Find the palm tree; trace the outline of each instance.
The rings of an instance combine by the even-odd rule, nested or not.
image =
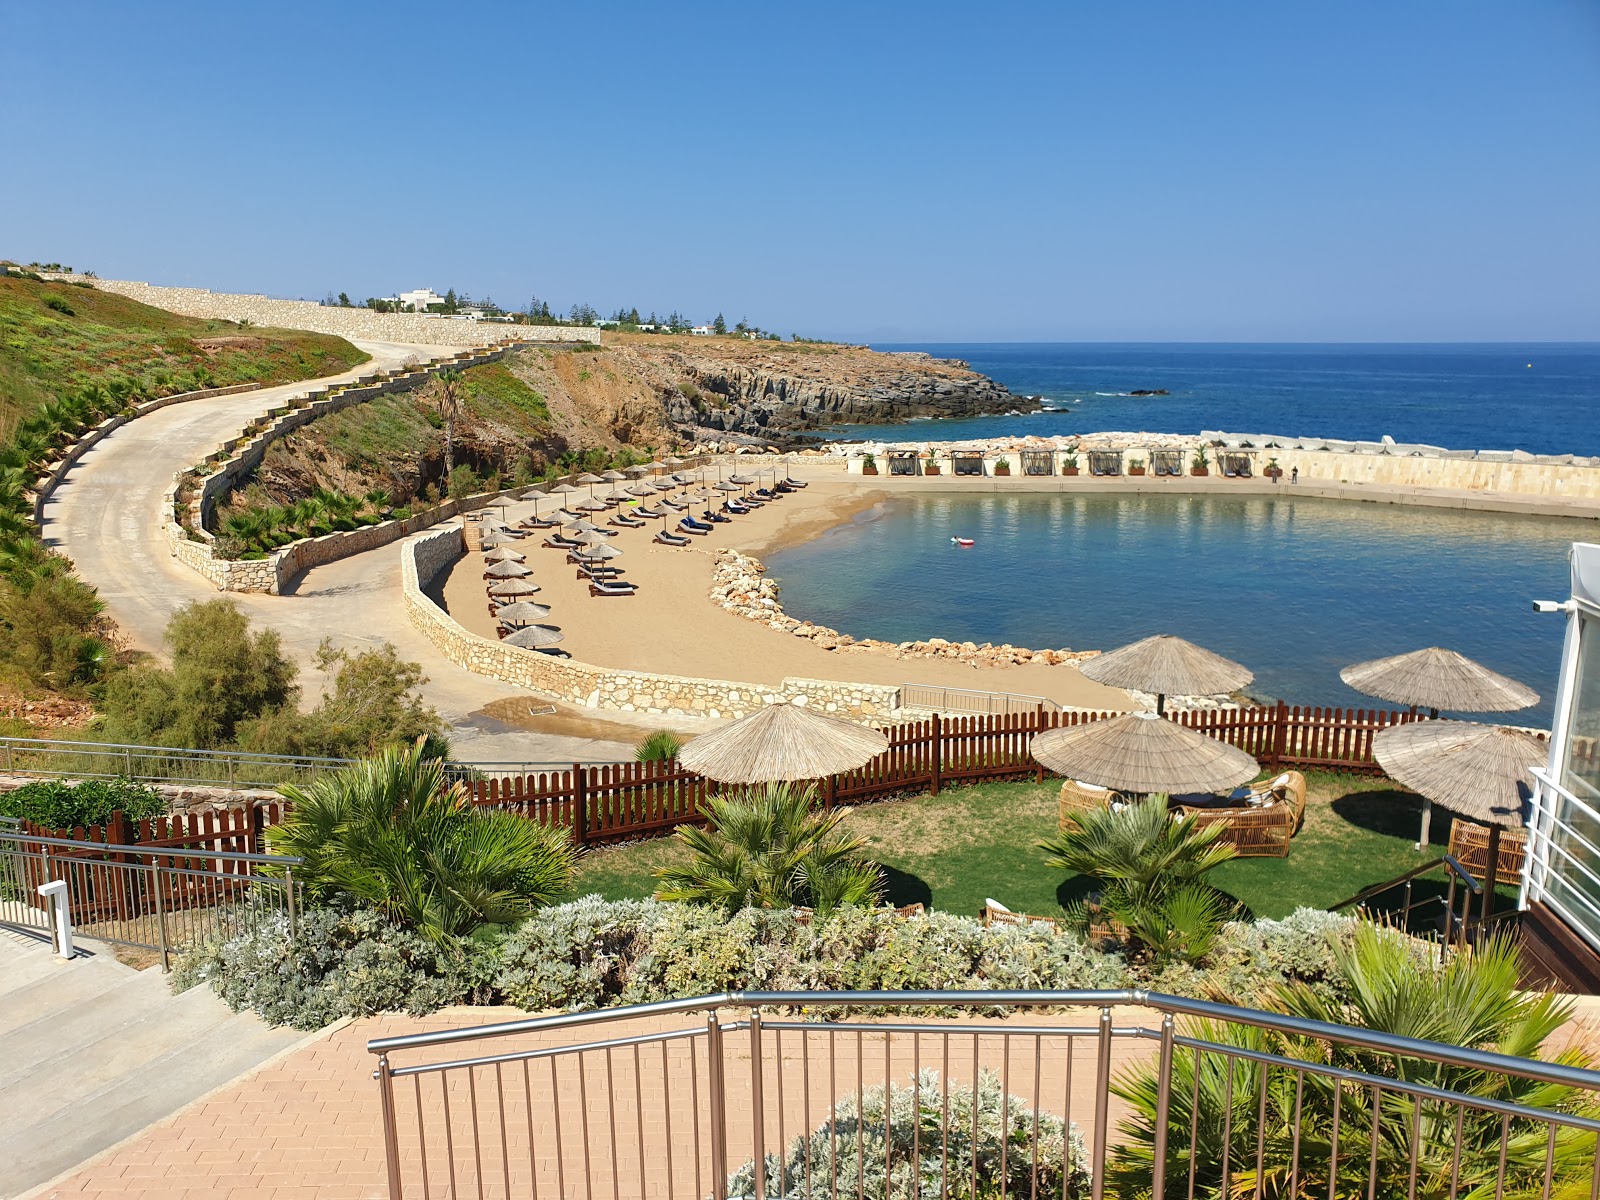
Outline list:
[[[738,797],[715,796],[703,810],[709,827],[680,826],[675,836],[694,856],[687,865],[659,870],[657,898],[720,905],[733,912],[749,907],[774,908],[808,906],[822,912],[844,904],[875,904],[883,888],[880,868],[858,856],[865,842],[845,835],[839,828],[844,812],[816,813],[814,788],[786,783],[770,783]]]
[[[576,856],[567,833],[520,816],[474,807],[460,783],[447,784],[441,761],[424,757],[422,742],[410,747],[392,747],[307,787],[284,785],[280,790],[293,806],[286,820],[268,834],[274,852],[302,857],[305,865],[294,868],[310,900],[323,901],[342,894],[380,910],[392,920],[438,941],[467,934],[481,925],[511,923],[564,896],[571,888]]]
[[[1167,796],[1156,794],[1137,802],[1110,808],[1080,810],[1069,815],[1066,827],[1055,837],[1040,843],[1050,864],[1094,880],[1102,886],[1098,909],[1126,932],[1135,945],[1158,959],[1199,960],[1209,951],[1235,906],[1202,879],[1207,872],[1236,855],[1233,847],[1218,842],[1225,828],[1174,819],[1167,811]],[[1068,908],[1069,920],[1084,927],[1094,923],[1095,911],[1081,903]]]
[[[1230,1195],[1305,1198],[1330,1196],[1529,1197],[1540,1194],[1550,1141],[1544,1124],[1434,1097],[1418,1099],[1393,1089],[1383,1091],[1374,1113],[1374,1087],[1322,1073],[1330,1069],[1404,1081],[1407,1086],[1595,1117],[1600,1111],[1594,1095],[1574,1089],[1430,1060],[1361,1050],[1253,1027],[1197,1021],[1183,1032],[1215,1045],[1313,1064],[1309,1070],[1263,1067],[1260,1060],[1180,1047],[1173,1056],[1168,1119],[1167,1196],[1219,1194],[1226,1171]],[[1280,985],[1269,1007],[1296,1017],[1523,1057],[1538,1057],[1541,1046],[1571,1015],[1570,1001],[1518,989],[1519,955],[1512,937],[1499,936],[1435,969],[1421,961],[1404,933],[1367,924],[1335,952],[1343,1000],[1334,1001],[1302,982]],[[1117,1194],[1149,1194],[1158,1098],[1156,1071],[1145,1062],[1116,1081],[1113,1089],[1134,1111],[1120,1126],[1120,1146],[1107,1172]],[[1556,1131],[1552,1161],[1556,1196],[1588,1196],[1593,1177],[1596,1134],[1564,1126]],[[1587,1053],[1572,1048],[1550,1057],[1563,1065],[1590,1066]],[[1413,1146],[1418,1157],[1416,1179],[1410,1177]],[[1504,1190],[1496,1185],[1505,1153]]]
[[[461,372],[453,370],[441,370],[435,376],[427,391],[427,396],[441,420],[445,437],[445,476],[447,480],[454,468],[453,447],[454,424],[461,414],[463,402],[463,386]]]

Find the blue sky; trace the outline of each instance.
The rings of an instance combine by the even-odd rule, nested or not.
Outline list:
[[[303,297],[451,286],[516,307],[535,294],[561,309],[576,302],[745,317],[778,331],[893,340],[1600,340],[1600,6],[1592,0],[1299,3],[1098,3],[877,4],[0,4],[1,257],[64,261],[111,277]]]

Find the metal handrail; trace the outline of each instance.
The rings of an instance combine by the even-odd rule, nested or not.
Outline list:
[[[215,850],[203,846],[179,847],[157,847],[116,843],[103,843],[30,834],[19,830],[0,829],[0,841],[17,841],[35,845],[58,846],[86,852],[106,852],[127,855],[162,856],[256,863],[283,866],[302,866],[305,860],[301,857]],[[238,831],[214,831],[217,837],[238,836]]]
[[[1246,1025],[1299,1037],[1331,1041],[1374,1052],[1408,1058],[1430,1059],[1454,1066],[1515,1075],[1540,1082],[1600,1092],[1600,1071],[1236,1006],[1138,989],[1123,990],[739,991],[674,1000],[368,1040],[367,1051],[378,1054],[601,1023],[729,1008],[759,1009],[773,1007],[807,1009],[970,1007],[1103,1007],[1132,1005],[1174,1015]]]
[[[1469,888],[1473,896],[1481,896],[1483,888],[1458,860],[1446,853],[1384,883],[1376,884],[1349,898],[1329,906],[1328,911],[1335,912],[1380,894],[1432,871],[1443,864]]]
[[[339,766],[348,765],[359,760],[343,758],[276,754],[253,752],[169,747],[143,744],[103,743],[60,739],[0,737],[0,749],[34,749],[50,753],[132,751],[147,755],[213,760],[230,760],[281,764],[302,764]]]

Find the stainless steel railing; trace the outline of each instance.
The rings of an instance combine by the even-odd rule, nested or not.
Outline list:
[[[173,748],[128,744],[81,742],[62,739],[0,738],[0,770],[6,773],[87,778],[124,777],[144,782],[165,782],[238,787],[271,786],[341,769],[356,760]]]
[[[269,916],[281,918],[291,935],[295,931],[299,902],[293,869],[304,861],[294,857],[223,851],[204,847],[154,848],[43,837],[0,826],[0,925],[49,930],[50,917],[37,887],[58,879],[68,883],[68,911],[77,934],[111,944],[157,951],[164,970],[170,968],[170,954],[214,937],[238,932]]]
[[[900,703],[903,708],[925,709],[945,713],[963,715],[1004,715],[1062,711],[1059,703],[1047,697],[906,683],[900,686]]]
[[[1019,1196],[1090,1200],[1115,1197],[1600,1195],[1600,1072],[1165,995],[1133,991],[957,992],[737,993],[370,1041],[381,1099],[390,1197],[571,1197],[883,1197]],[[930,1010],[954,1013],[951,1019],[906,1018]]]

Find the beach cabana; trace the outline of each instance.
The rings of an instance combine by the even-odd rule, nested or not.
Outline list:
[[[1219,450],[1216,456],[1217,466],[1223,476],[1233,478],[1250,478],[1253,474],[1253,455],[1249,452],[1238,450]]]
[[[979,476],[983,474],[983,452],[975,450],[951,450],[950,455],[953,476]]]
[[[1051,450],[1022,450],[1019,455],[1022,474],[1029,476],[1049,476],[1055,474],[1055,452]]]
[[[1183,794],[1228,792],[1254,778],[1259,772],[1257,761],[1243,751],[1153,713],[1141,712],[1046,731],[1033,737],[1029,753],[1045,767],[1068,778],[1125,793],[1150,793]]]
[[[818,713],[807,706],[784,702],[769,705],[718,730],[696,737],[679,752],[679,766],[724,784],[749,785],[775,781],[816,780],[860,768],[888,749],[887,737],[875,729]]]
[[[1531,770],[1547,761],[1547,747],[1537,736],[1520,729],[1453,720],[1427,721],[1388,728],[1373,738],[1373,755],[1388,776],[1456,814],[1489,827],[1482,916],[1486,920],[1492,913],[1494,888],[1498,880],[1502,830],[1524,828],[1524,815],[1534,782]]]
[[[917,474],[916,465],[918,454],[913,450],[892,450],[886,452],[890,476],[908,476]]]
[[[1520,711],[1539,702],[1537,692],[1454,651],[1438,647],[1430,647],[1400,655],[1353,664],[1341,670],[1340,679],[1356,691],[1398,704],[1407,705],[1412,711],[1426,708],[1434,719],[1441,711],[1471,713]],[[1431,822],[1431,801],[1425,797],[1417,849],[1424,849],[1428,845]]]
[[[1123,455],[1121,451],[1090,450],[1087,454],[1089,471],[1092,476],[1120,476],[1122,472]]]
[[[1176,477],[1184,475],[1184,452],[1180,450],[1163,449],[1150,451],[1150,470],[1153,475]]]
[[[1254,677],[1250,669],[1181,638],[1170,635],[1155,635],[1082,661],[1078,671],[1087,678],[1111,686],[1156,693],[1157,697],[1157,714],[1165,713],[1165,695],[1219,695],[1231,693],[1251,682]]]

